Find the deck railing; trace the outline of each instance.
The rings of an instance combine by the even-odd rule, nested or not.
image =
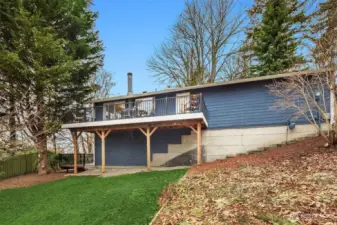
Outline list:
[[[172,97],[167,97],[155,99],[155,98],[138,99],[121,103],[122,102],[115,102],[107,103],[102,106],[99,106],[73,109],[67,116],[66,123],[72,123],[89,122],[107,120],[112,120],[147,117],[171,115],[193,113],[202,112],[207,120],[207,109],[202,94],[195,94],[191,95]]]

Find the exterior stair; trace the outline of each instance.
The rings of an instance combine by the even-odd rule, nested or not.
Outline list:
[[[197,144],[196,136],[195,134],[192,134],[188,135],[182,135],[181,140],[181,144],[169,144],[168,147],[168,153],[154,153],[152,156],[152,160],[151,165],[154,166],[160,166],[164,164],[168,161],[178,156],[191,150],[192,149],[196,148]]]
[[[237,128],[230,129],[206,130],[208,129],[202,131],[202,135],[203,157],[204,157],[203,161],[207,162],[211,162],[219,159],[223,159],[229,156],[233,156],[241,154],[246,154],[255,151],[261,151],[288,142],[295,141],[301,138],[317,136],[317,132],[316,128],[310,125],[302,125],[298,124],[295,129],[287,132],[286,126],[267,127]],[[195,133],[193,131],[188,135],[181,135],[181,144],[168,144],[168,153],[154,153],[152,164],[154,166],[161,166],[180,155],[184,159],[184,154],[196,148],[197,144],[197,138]],[[328,130],[328,123],[321,126],[323,130]]]

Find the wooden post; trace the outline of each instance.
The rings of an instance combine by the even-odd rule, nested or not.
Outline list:
[[[142,128],[139,128],[140,131],[146,136],[147,142],[147,166],[148,170],[151,170],[151,139],[150,139],[152,135],[157,129],[159,127],[155,127],[151,132],[150,127],[147,127],[145,132]]]
[[[200,166],[201,162],[201,122],[199,121],[197,125],[197,165]]]
[[[73,162],[74,170],[74,174],[77,174],[77,139],[78,135],[77,137],[77,132],[72,132],[73,143],[74,147],[74,164]]]
[[[106,152],[105,147],[105,131],[102,131],[101,144],[101,172],[104,173],[105,171],[105,161],[106,163],[105,156],[105,150]]]
[[[147,166],[148,170],[151,170],[151,145],[150,136],[151,138],[150,133],[150,127],[147,127],[146,133],[148,134],[146,135],[147,141]]]
[[[105,171],[105,161],[106,163],[105,156],[106,149],[105,146],[106,148],[105,142],[106,138],[109,134],[111,131],[111,129],[107,131],[102,130],[101,133],[98,131],[96,131],[96,133],[101,139],[101,172],[104,173]]]
[[[201,162],[201,123],[199,120],[197,124],[197,128],[196,130],[193,126],[189,126],[193,132],[197,134],[197,166],[200,166]]]

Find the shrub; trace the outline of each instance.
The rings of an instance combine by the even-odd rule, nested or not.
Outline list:
[[[60,155],[59,153],[49,152],[48,153],[48,162],[49,168],[50,168],[54,171],[55,171],[59,170],[60,166],[61,158],[60,160]],[[36,162],[35,160],[34,165],[35,171],[37,171],[38,162],[38,158],[36,158]]]

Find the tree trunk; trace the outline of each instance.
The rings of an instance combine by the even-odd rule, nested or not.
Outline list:
[[[44,175],[48,173],[49,171],[48,157],[47,144],[47,131],[45,125],[45,106],[43,96],[43,91],[40,91],[37,95],[37,113],[38,117],[35,119],[36,123],[35,124],[31,124],[31,126],[34,125],[33,129],[35,134],[34,136],[36,137],[35,144],[38,151],[38,174],[40,175]]]
[[[47,137],[45,134],[41,134],[37,136],[36,141],[37,139],[36,146],[36,147],[38,151],[38,174],[40,175],[44,175],[48,173],[49,171],[48,159],[47,142]]]
[[[85,144],[86,141],[82,134],[80,135],[81,139],[82,149],[83,153],[86,153],[86,142]]]
[[[56,136],[57,135],[53,134],[53,141],[54,151],[56,155],[57,153],[57,149]]]
[[[330,134],[330,140],[333,145],[336,145],[337,140],[336,136],[337,132],[336,133],[337,125],[336,127],[337,115],[337,109],[335,93],[335,88],[336,84],[335,77],[335,71],[330,71],[329,77],[330,83],[330,123],[331,127]]]
[[[86,133],[87,137],[88,152],[90,155],[92,152],[92,148],[93,144],[92,143],[92,134],[90,133]]]
[[[10,87],[11,89],[9,95],[10,95],[9,98],[10,102],[9,100],[10,107],[9,112],[9,121],[10,139],[10,146],[11,148],[15,148],[16,142],[16,128],[15,111],[15,100],[13,92],[13,85],[12,83]]]

